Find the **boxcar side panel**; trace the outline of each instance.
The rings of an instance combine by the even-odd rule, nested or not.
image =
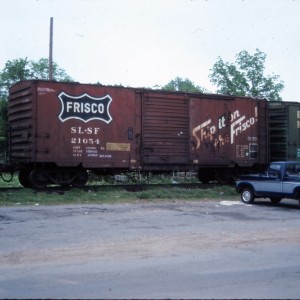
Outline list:
[[[137,156],[135,136],[135,123],[136,98],[135,89],[115,88],[92,85],[43,81],[34,81],[32,87],[36,89],[36,101],[33,105],[36,109],[35,118],[34,135],[36,140],[33,151],[35,155],[31,157],[33,162],[42,163],[54,162],[59,166],[82,166],[86,168],[130,168],[133,161],[133,168],[138,160]]]
[[[267,157],[267,138],[266,101],[243,98],[212,95],[191,99],[191,135],[193,139],[193,146],[191,150],[193,162],[201,166],[210,165],[214,167],[218,166],[231,167],[235,166],[246,167],[261,163],[266,163]]]

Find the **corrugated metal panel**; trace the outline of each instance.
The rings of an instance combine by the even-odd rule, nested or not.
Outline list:
[[[300,131],[299,127],[300,117],[299,113],[300,109],[300,104],[295,102],[270,102],[269,105],[270,140],[270,158],[272,161],[285,160],[293,160],[300,159],[297,154],[300,147]]]
[[[268,110],[268,107],[267,102],[261,100],[257,100],[256,104],[257,104],[258,109],[257,115],[258,113],[258,128],[259,132],[258,137],[258,154],[257,158],[258,162],[259,163],[263,164],[269,161],[270,157],[269,156],[269,141],[268,137],[269,133]]]
[[[287,147],[288,141],[287,143],[288,138],[287,111],[285,103],[280,102],[269,102],[269,118],[270,130],[269,128],[270,136],[270,158],[272,161],[281,160],[287,160]]]
[[[189,100],[181,96],[177,96],[166,94],[145,94],[143,101],[143,109],[142,148],[143,162],[146,164],[167,164],[173,165],[187,163],[189,162]]]
[[[10,159],[16,161],[20,159],[23,161],[32,159],[33,151],[33,142],[34,138],[33,131],[33,91],[32,87],[29,83],[17,85],[17,89],[11,89],[9,98],[8,111],[9,135],[10,142],[9,143],[10,147],[9,149],[10,155]]]
[[[298,103],[293,102],[289,107],[289,116],[288,120],[289,122],[289,126],[288,151],[289,149],[288,156],[288,160],[300,160],[300,104]]]

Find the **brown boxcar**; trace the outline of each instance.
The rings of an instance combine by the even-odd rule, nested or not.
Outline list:
[[[228,182],[242,171],[266,164],[268,159],[268,134],[267,101],[249,98],[161,91],[138,88],[129,88],[73,83],[64,83],[37,80],[19,82],[10,89],[8,116],[9,130],[9,151],[10,161],[22,165],[19,177],[21,183],[25,186],[43,187],[48,183],[82,185],[88,180],[86,170],[92,170],[99,174],[114,173],[127,170],[133,170],[163,172],[173,170],[190,170],[199,171],[199,179],[205,182],[216,178],[221,182]]]

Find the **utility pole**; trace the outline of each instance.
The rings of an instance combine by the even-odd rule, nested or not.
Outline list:
[[[51,17],[50,20],[50,35],[49,52],[49,80],[53,80],[53,17]]]

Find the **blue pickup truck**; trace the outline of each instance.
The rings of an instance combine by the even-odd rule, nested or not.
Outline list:
[[[236,182],[236,191],[241,194],[241,200],[245,203],[249,204],[254,202],[255,198],[269,198],[274,203],[279,203],[284,198],[296,199],[300,202],[300,161],[286,161],[282,162],[274,162],[270,163],[266,171],[260,174],[256,174],[242,175]]]

